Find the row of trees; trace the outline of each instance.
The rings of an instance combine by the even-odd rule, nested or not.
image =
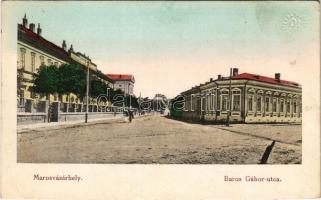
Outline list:
[[[34,86],[30,89],[35,93],[47,96],[51,94],[66,95],[74,94],[79,98],[83,100],[86,94],[86,70],[82,66],[75,64],[64,64],[58,67],[54,65],[46,66],[42,66],[38,69],[38,73],[34,75]],[[139,107],[138,106],[137,98],[134,96],[125,96],[121,90],[115,90],[96,77],[92,76],[90,78],[90,85],[89,96],[92,98],[98,97],[99,95],[103,95],[109,93],[108,100],[112,102],[118,101],[117,100],[116,96],[122,96],[124,99],[125,106]]]

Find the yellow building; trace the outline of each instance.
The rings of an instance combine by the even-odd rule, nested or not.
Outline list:
[[[42,30],[39,23],[36,30],[34,22],[29,24],[25,15],[22,20],[22,24],[18,24],[18,28],[17,53],[18,57],[17,66],[17,96],[18,112],[44,112],[45,102],[49,97],[51,102],[57,102],[73,104],[73,106],[66,105],[64,111],[73,111],[78,111],[76,110],[82,111],[80,104],[82,104],[81,100],[77,98],[77,96],[73,94],[60,96],[57,94],[51,95],[46,97],[32,92],[31,88],[33,85],[32,81],[34,76],[41,65],[54,65],[59,66],[66,63],[71,64],[76,63],[82,66],[86,69],[89,66],[91,76],[89,77],[98,79],[102,81],[112,88],[113,86],[113,81],[97,69],[97,65],[91,61],[91,59],[87,56],[78,52],[74,52],[72,45],[68,51],[66,43],[64,39],[61,47],[45,39],[42,35]],[[92,104],[96,102],[91,101]]]
[[[18,85],[17,89],[18,99],[18,107],[24,108],[26,104],[31,104],[35,105],[37,100],[44,100],[49,97],[43,97],[33,93],[30,89],[32,85],[33,76],[37,71],[41,65],[54,65],[59,66],[65,63],[70,63],[70,59],[67,51],[42,37],[41,35],[42,31],[39,23],[36,31],[35,28],[35,24],[30,23],[28,27],[28,21],[25,15],[22,24],[18,24],[18,28],[17,53],[18,57],[17,66]],[[56,95],[52,96],[51,94],[50,99],[54,101],[58,101],[58,96]],[[30,107],[25,111],[31,112]]]

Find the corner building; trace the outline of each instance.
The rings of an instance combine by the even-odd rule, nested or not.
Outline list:
[[[199,120],[209,122],[226,122],[230,113],[229,118],[230,122],[259,123],[301,123],[302,119],[302,89],[299,84],[291,81],[281,80],[281,74],[276,73],[274,78],[254,74],[246,73],[238,74],[238,69],[234,68],[232,77],[223,77],[219,74],[216,80],[211,79],[210,81],[200,85],[181,93],[185,98],[185,109],[183,110],[182,117],[188,120]]]

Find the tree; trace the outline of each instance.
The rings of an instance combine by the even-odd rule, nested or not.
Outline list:
[[[132,95],[127,95],[125,98],[125,106],[129,107],[131,106],[133,108],[139,108],[139,105],[137,97],[136,97]]]
[[[91,80],[90,85],[90,94],[92,97],[96,97],[100,95],[108,93],[107,92],[107,88],[108,88],[107,84],[106,84],[100,80]]]
[[[31,88],[33,92],[41,94],[48,96],[57,92],[58,92],[58,84],[59,80],[58,69],[56,66],[52,65],[50,66],[41,66],[38,70],[38,74],[34,75],[34,86]]]
[[[68,94],[72,93],[76,95],[78,96],[76,97],[83,97],[85,96],[86,86],[86,73],[84,69],[80,66],[75,64],[64,64],[59,67],[59,81],[58,85],[59,85],[58,89],[58,93],[61,94]]]
[[[58,69],[56,66],[52,65],[49,66],[41,66],[38,70],[38,74],[36,74],[35,73],[33,83],[34,81],[34,85],[30,90],[36,93],[42,94],[47,96],[49,103],[50,106],[50,94],[54,94],[54,93],[58,92],[58,84],[59,80]],[[48,119],[47,117],[48,123],[50,120],[50,112],[48,112]]]

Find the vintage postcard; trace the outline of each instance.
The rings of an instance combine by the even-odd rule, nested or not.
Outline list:
[[[1,89],[1,168],[0,197],[5,198],[66,199],[150,199],[279,198],[320,198],[320,4],[316,1],[120,1],[3,1],[1,7],[2,30]]]

